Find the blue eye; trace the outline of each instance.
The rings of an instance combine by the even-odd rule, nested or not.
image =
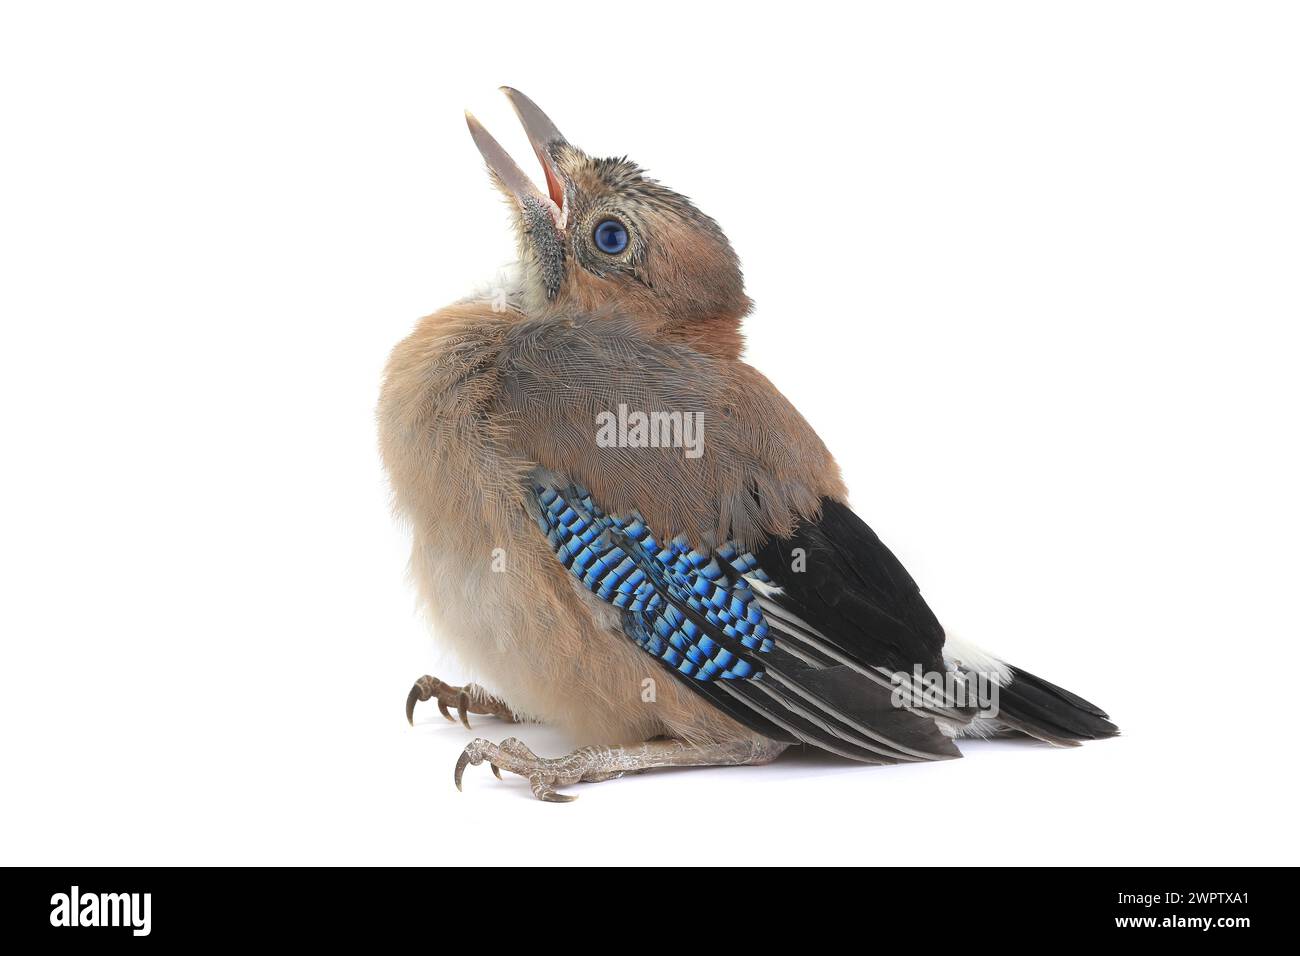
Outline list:
[[[620,253],[628,246],[628,235],[626,229],[621,222],[613,219],[602,220],[596,227],[593,236],[596,245],[601,251],[612,255]]]

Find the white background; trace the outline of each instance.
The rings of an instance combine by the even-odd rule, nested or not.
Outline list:
[[[1269,3],[918,4],[724,8],[721,4],[223,4],[7,4],[0,20],[1,441],[0,862],[44,864],[249,863],[763,862],[1149,864],[1296,863],[1294,726],[1297,556],[1296,323],[1300,316],[1300,65],[1295,8]],[[471,769],[458,795],[451,767],[469,735],[424,704],[411,731],[401,709],[414,676],[466,677],[427,634],[404,578],[407,539],[391,518],[372,417],[385,355],[419,317],[473,290],[513,254],[505,214],[460,116],[470,106],[531,171],[530,155],[498,84],[524,89],[588,152],[629,154],[719,219],[742,257],[754,300],[749,356],[801,409],[839,457],[857,509],[900,555],[949,629],[1104,705],[1126,735],[1067,752],[1029,743],[971,743],[962,762],[870,769],[803,754],[760,768],[662,772],[588,787],[567,807],[535,803],[522,780]],[[568,748],[557,732],[478,719],[484,736],[518,734],[545,755]]]

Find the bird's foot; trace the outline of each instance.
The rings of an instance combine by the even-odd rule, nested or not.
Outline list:
[[[787,745],[760,739],[696,746],[675,740],[656,740],[633,746],[588,746],[558,758],[540,758],[519,740],[513,737],[496,744],[479,737],[468,744],[457,761],[454,778],[457,789],[461,790],[463,773],[467,766],[487,763],[499,780],[503,769],[527,778],[534,797],[547,802],[569,802],[576,799],[575,795],[561,793],[556,788],[583,782],[599,782],[658,767],[677,766],[721,766],[765,763],[774,759]]]
[[[417,702],[435,699],[440,713],[454,723],[456,719],[450,714],[449,707],[456,707],[461,723],[470,730],[469,713],[493,716],[512,723],[517,719],[509,706],[503,701],[489,695],[475,683],[460,687],[447,684],[432,676],[426,675],[419,678],[410,690],[406,703],[406,715],[409,723],[413,724],[414,707]]]
[[[599,748],[584,748],[560,758],[540,758],[518,739],[511,737],[497,744],[481,738],[471,741],[458,759],[455,770],[455,784],[460,791],[465,767],[487,762],[496,776],[501,779],[500,768],[526,777],[535,797],[546,802],[568,802],[574,800],[575,796],[558,792],[556,787],[580,782],[585,773],[594,771]]]

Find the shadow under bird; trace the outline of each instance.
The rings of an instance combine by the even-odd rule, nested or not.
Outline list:
[[[484,763],[525,777],[542,801],[572,800],[556,788],[660,767],[762,764],[800,743],[864,763],[886,764],[958,757],[956,737],[1023,734],[1061,746],[1118,733],[1097,706],[988,654],[948,639],[905,568],[852,510],[834,458],[800,414],[758,371],[741,361],[741,321],[751,308],[736,255],[716,222],[625,159],[596,159],[570,144],[531,99],[507,87],[506,92],[541,163],[544,188],[538,188],[482,126],[467,114],[471,135],[513,212],[520,264],[507,286],[428,315],[390,356],[379,405],[380,442],[397,510],[413,530],[412,574],[438,634],[485,685],[452,686],[427,675],[415,683],[407,702],[408,720],[418,700],[477,714],[557,725],[587,745],[559,758],[538,757],[517,739],[470,741],[454,769],[457,788],[466,766]]]

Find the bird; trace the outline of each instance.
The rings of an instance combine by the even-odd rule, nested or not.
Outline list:
[[[767,378],[743,360],[742,322],[751,310],[738,257],[717,222],[626,158],[594,158],[569,142],[535,103],[516,89],[502,87],[542,168],[537,186],[473,115],[466,113],[469,132],[511,214],[519,262],[488,294],[473,294],[420,320],[386,363],[377,412],[380,454],[391,485],[393,510],[411,532],[410,575],[436,635],[480,682],[460,686],[423,675],[406,696],[408,723],[418,702],[433,700],[446,718],[487,715],[505,722],[553,724],[582,746],[565,755],[541,758],[518,738],[470,740],[454,766],[457,790],[467,767],[483,765],[525,778],[534,797],[557,804],[576,798],[567,788],[663,767],[764,765],[792,747],[814,748],[862,764],[901,764],[959,757],[958,738],[1019,735],[1064,747],[1119,732],[1097,705],[947,634],[904,566],[850,506],[838,465],[817,433]]]

